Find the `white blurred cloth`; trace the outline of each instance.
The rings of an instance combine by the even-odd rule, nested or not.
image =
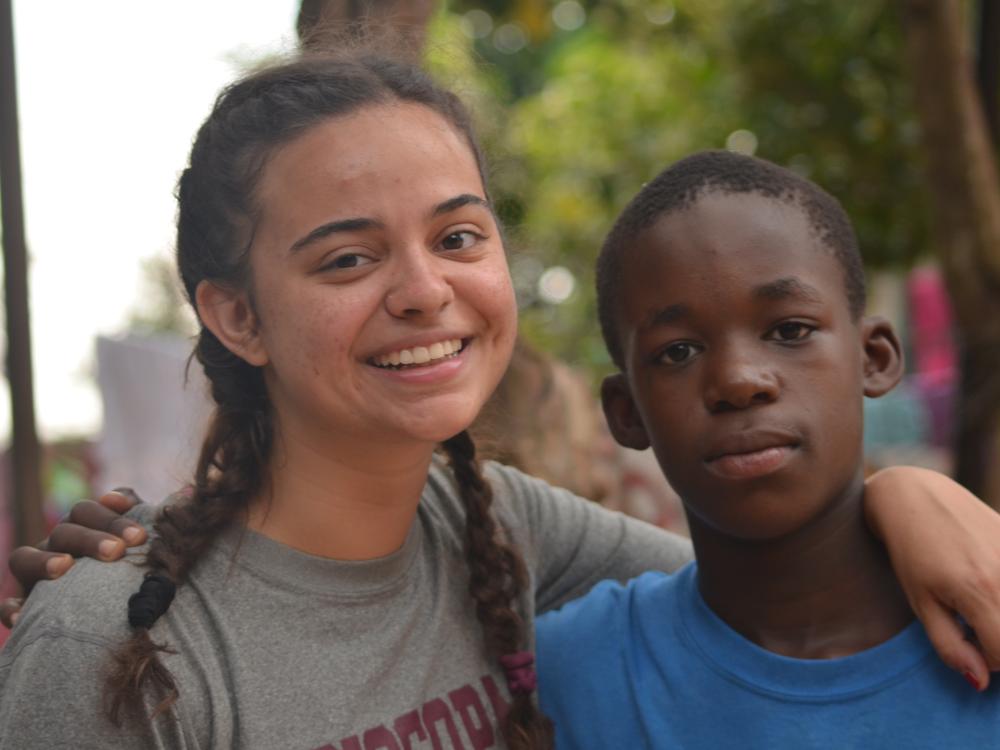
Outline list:
[[[192,342],[185,337],[165,335],[152,336],[98,337],[96,344],[99,386],[103,402],[103,427],[96,451],[100,467],[96,487],[102,492],[117,486],[131,486],[146,502],[157,503],[190,482],[211,407],[207,383],[199,364],[194,361],[185,377],[186,363],[192,349]]]

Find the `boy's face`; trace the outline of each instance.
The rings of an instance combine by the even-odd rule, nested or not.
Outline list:
[[[796,205],[757,195],[708,193],[688,209],[665,216],[641,234],[625,255],[617,321],[626,372],[606,380],[602,393],[609,424],[620,443],[640,449],[651,445],[667,478],[682,497],[693,522],[741,539],[773,539],[803,527],[858,481],[862,459],[862,397],[882,395],[898,381],[902,367],[898,342],[889,324],[875,319],[855,320],[848,306],[843,269]]]

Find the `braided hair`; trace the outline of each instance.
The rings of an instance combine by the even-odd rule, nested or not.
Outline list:
[[[465,108],[454,94],[435,85],[426,74],[408,63],[364,52],[348,57],[310,55],[254,73],[224,89],[199,131],[178,187],[177,258],[179,273],[189,300],[194,304],[196,288],[204,279],[235,288],[249,289],[249,252],[256,214],[253,194],[269,154],[316,124],[373,105],[398,101],[420,104],[441,115],[467,140],[485,184],[484,160]],[[144,710],[147,692],[156,697],[153,716],[167,711],[178,696],[178,686],[160,659],[170,646],[153,642],[149,630],[217,535],[242,517],[249,501],[268,485],[267,467],[274,441],[274,418],[262,371],[231,352],[207,327],[201,325],[193,355],[205,370],[215,407],[196,467],[192,492],[186,501],[165,507],[156,521],[146,563],[149,570],[141,588],[129,601],[131,636],[116,652],[106,691],[108,715],[115,724]],[[513,700],[500,725],[507,745],[514,750],[552,747],[551,726],[532,701],[533,673],[525,657],[526,625],[513,606],[528,580],[519,552],[502,540],[491,512],[492,492],[482,474],[472,439],[465,431],[444,443],[466,511],[465,553],[469,568],[469,590],[483,631],[487,653],[518,678],[510,682]]]

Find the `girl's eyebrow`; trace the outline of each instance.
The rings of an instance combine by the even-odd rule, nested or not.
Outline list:
[[[359,217],[332,221],[315,228],[303,237],[293,243],[289,250],[289,254],[293,254],[314,241],[337,233],[357,231],[374,228],[384,228],[383,223],[375,219]]]
[[[462,194],[439,203],[431,212],[431,217],[437,217],[450,212],[467,205],[479,205],[493,212],[487,200],[473,194]]]
[[[289,250],[289,254],[293,254],[304,247],[315,241],[337,233],[360,231],[370,229],[384,229],[384,223],[376,219],[364,217],[358,217],[331,221],[321,225],[312,230],[307,234],[293,243]],[[492,212],[490,205],[484,198],[471,194],[462,194],[439,203],[430,212],[431,217],[437,217],[467,205],[479,205]]]

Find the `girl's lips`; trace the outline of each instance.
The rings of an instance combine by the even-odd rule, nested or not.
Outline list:
[[[471,341],[463,346],[461,350],[447,357],[429,362],[424,364],[401,367],[384,367],[372,366],[379,374],[395,382],[411,384],[436,384],[447,380],[455,376],[464,366],[471,346]]]
[[[394,367],[429,364],[459,352],[468,340],[460,337],[438,339],[426,344],[416,344],[411,346],[398,348],[391,351],[369,357],[368,362],[380,367]]]
[[[711,472],[724,479],[738,480],[758,478],[775,472],[784,467],[794,454],[796,447],[789,445],[769,447],[750,452],[726,454],[705,462]]]

